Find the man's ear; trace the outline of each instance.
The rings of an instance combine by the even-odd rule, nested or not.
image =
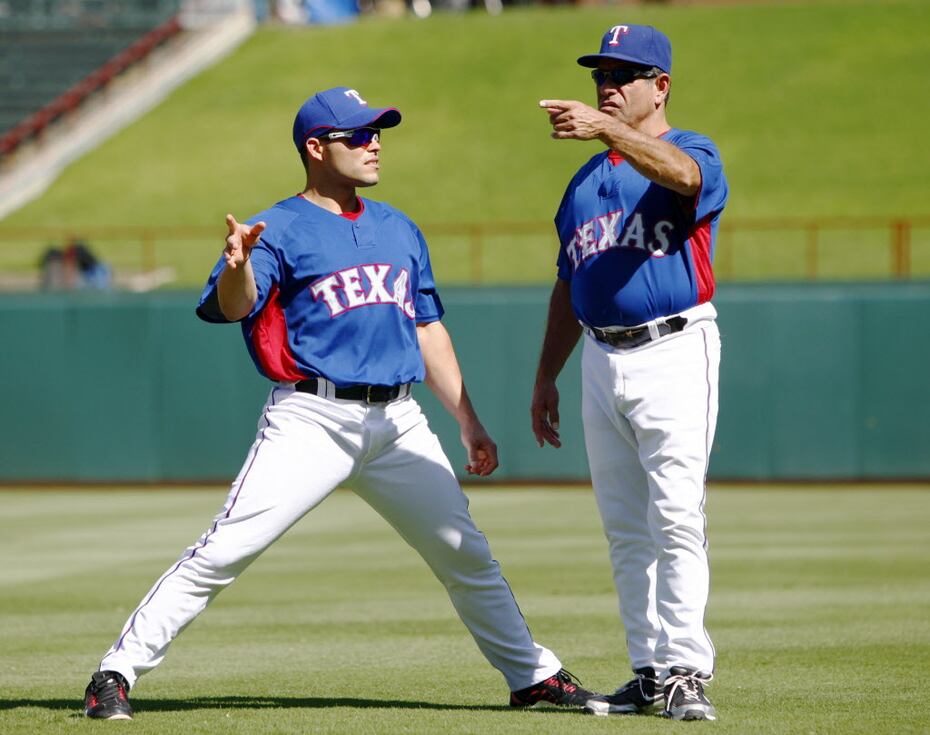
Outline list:
[[[663,73],[658,76],[655,81],[656,95],[656,106],[659,106],[668,99],[670,92],[670,85],[671,81],[669,75]]]
[[[307,153],[308,162],[314,160],[319,161],[323,160],[323,144],[319,138],[309,137],[305,143],[305,149]]]

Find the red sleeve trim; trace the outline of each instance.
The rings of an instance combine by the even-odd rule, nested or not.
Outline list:
[[[697,284],[697,305],[710,301],[715,291],[715,280],[712,267],[711,256],[711,225],[710,218],[696,224],[689,236],[688,243],[693,267]]]

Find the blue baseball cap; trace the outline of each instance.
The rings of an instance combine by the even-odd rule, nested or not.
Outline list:
[[[596,68],[602,60],[613,59],[638,64],[647,67],[656,67],[669,74],[671,73],[672,54],[670,41],[666,35],[651,25],[614,25],[603,36],[599,53],[578,57],[578,64],[591,68]]]
[[[332,130],[346,130],[363,127],[391,128],[401,123],[401,114],[395,107],[371,108],[356,90],[345,87],[336,87],[315,94],[303,103],[297,113],[293,127],[293,139],[298,150],[302,150],[308,138]]]

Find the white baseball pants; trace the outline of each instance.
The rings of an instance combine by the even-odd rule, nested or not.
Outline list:
[[[412,396],[386,404],[367,405],[362,402],[322,398],[282,386],[273,389],[263,411],[256,439],[221,511],[201,538],[159,579],[127,621],[120,636],[103,659],[99,669],[118,671],[132,687],[138,677],[159,664],[173,639],[262,552],[338,486],[348,484],[391,525],[421,555],[445,587],[456,610],[489,662],[503,674],[511,690],[523,689],[556,673],[562,667],[554,653],[535,643],[483,534],[476,528],[468,510],[468,502],[439,443]]]
[[[684,330],[628,350],[614,348],[585,335],[583,353],[583,417],[586,444],[593,485],[607,540],[632,668],[653,667],[660,677],[676,664],[712,675],[715,651],[703,624],[709,589],[709,574],[706,539],[705,480],[716,423],[720,340],[713,307],[707,304],[685,313],[690,322]]]

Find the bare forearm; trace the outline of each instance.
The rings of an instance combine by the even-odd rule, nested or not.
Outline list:
[[[545,335],[533,390],[533,396],[530,409],[533,432],[540,447],[547,443],[557,448],[561,446],[559,430],[559,394],[556,384],[556,380],[580,337],[582,327],[575,318],[571,303],[571,283],[558,278],[551,294]]]
[[[462,427],[479,423],[475,410],[468,395],[451,340],[443,325],[439,322],[433,322],[428,324],[418,325],[417,334],[426,369],[426,384],[444,407]]]
[[[249,314],[257,301],[258,297],[256,284],[252,267],[250,262],[247,260],[234,269],[226,266],[217,281],[217,295],[220,309],[225,317],[231,321],[238,321]]]
[[[701,172],[696,162],[679,148],[657,137],[665,125],[664,116],[647,130],[643,128],[635,129],[621,120],[576,100],[540,100],[539,105],[546,110],[553,128],[552,138],[561,139],[590,140],[597,139],[620,154],[640,173],[649,179],[684,196],[694,196],[699,192],[701,184]]]
[[[697,162],[676,146],[658,138],[638,132],[622,122],[612,121],[598,138],[610,148],[619,152],[630,165],[645,177],[684,196],[694,196],[699,192],[701,184],[701,174]]]
[[[558,278],[551,294],[545,335],[536,377],[536,383],[554,382],[559,375],[580,337],[582,328],[575,317],[571,304],[571,283]]]

